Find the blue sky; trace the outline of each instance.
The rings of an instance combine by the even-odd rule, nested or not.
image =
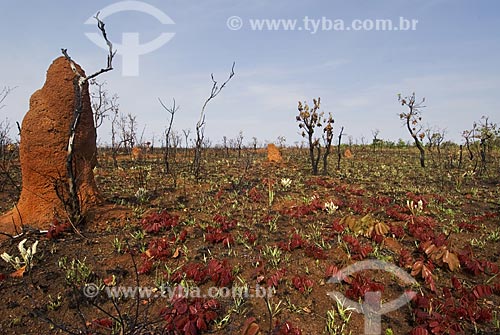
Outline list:
[[[426,97],[426,107],[423,111],[424,124],[447,129],[448,138],[459,142],[461,132],[469,127],[483,115],[489,115],[493,122],[500,122],[500,114],[496,101],[500,84],[500,21],[498,17],[500,2],[493,0],[421,0],[307,1],[273,0],[236,1],[232,0],[166,1],[150,0],[144,1],[167,14],[176,24],[163,25],[150,15],[130,11],[113,14],[104,20],[112,42],[121,43],[122,33],[139,32],[141,44],[153,40],[163,32],[176,33],[171,40],[155,51],[139,57],[139,76],[122,76],[122,56],[116,56],[114,71],[98,78],[106,81],[110,92],[118,94],[121,112],[137,115],[140,131],[145,127],[145,141],[155,135],[157,144],[167,122],[167,115],[157,101],[158,97],[167,102],[174,98],[181,107],[174,123],[175,130],[194,129],[201,108],[211,89],[210,73],[221,81],[225,80],[234,60],[236,75],[223,92],[207,106],[206,134],[215,144],[223,137],[235,138],[241,129],[247,143],[254,135],[260,142],[275,141],[278,136],[285,136],[289,145],[301,140],[295,120],[298,100],[311,102],[313,97],[321,97],[324,111],[334,114],[336,134],[342,125],[346,134],[359,141],[364,135],[365,141],[371,140],[371,130],[379,129],[381,138],[393,140],[410,138],[398,117],[401,107],[397,102],[397,93],[410,94],[415,91],[418,97]],[[0,0],[0,29],[2,33],[2,51],[0,55],[0,86],[18,86],[5,101],[6,107],[1,110],[0,119],[8,118],[11,122],[20,121],[29,107],[29,96],[44,84],[46,70],[52,61],[60,55],[60,48],[67,48],[71,56],[90,74],[105,65],[106,52],[91,42],[84,34],[97,31],[93,25],[84,25],[85,21],[99,10],[118,1],[44,1]],[[314,34],[306,29],[291,31],[255,31],[251,29],[249,19],[296,19],[300,25],[305,16],[314,19],[344,20],[347,26],[355,19],[392,19],[397,23],[400,17],[419,20],[415,31],[318,31]],[[236,31],[228,29],[226,22],[231,15],[242,18],[243,27]],[[105,143],[109,138],[109,127],[105,124],[99,131],[100,142]]]

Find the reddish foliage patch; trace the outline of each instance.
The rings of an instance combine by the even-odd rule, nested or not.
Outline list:
[[[354,301],[358,301],[360,298],[364,298],[367,292],[384,292],[384,285],[379,283],[374,282],[369,278],[358,273],[353,276],[349,284],[351,286],[345,291],[346,296],[354,300]]]
[[[168,307],[164,308],[160,313],[166,322],[166,330],[176,334],[195,335],[208,330],[210,325],[218,316],[218,310],[220,309],[220,305],[218,301],[214,299],[195,298],[191,299],[186,298],[182,292],[181,292],[173,296]],[[178,291],[182,291],[181,287]]]
[[[179,220],[177,216],[172,215],[165,211],[159,213],[155,213],[147,216],[143,219],[141,223],[145,232],[150,233],[157,233],[164,230],[168,230],[178,225],[179,224]]]
[[[232,273],[232,267],[226,259],[221,261],[214,259],[212,259],[205,265],[195,262],[191,262],[183,266],[178,270],[174,272],[171,276],[166,278],[166,279],[176,283],[180,282],[184,279],[188,279],[193,281],[198,285],[202,284],[210,280],[218,286],[223,287],[230,285],[234,281],[234,277]]]
[[[373,247],[369,244],[361,244],[357,238],[351,235],[344,235],[343,237],[343,241],[345,241],[349,247],[350,251],[352,255],[352,259],[357,260],[363,260],[369,254],[373,251]]]
[[[309,292],[311,291],[314,285],[314,283],[312,280],[305,276],[299,276],[297,275],[292,278],[292,283],[295,289],[302,293]]]
[[[413,330],[412,334],[421,334],[427,331],[433,334],[454,334],[461,333],[467,330],[464,322],[468,321],[472,324],[489,322],[493,318],[490,306],[482,306],[481,299],[489,296],[493,293],[493,289],[487,285],[477,285],[468,290],[458,279],[452,277],[452,288],[444,287],[442,296],[434,295],[417,295],[412,303],[416,323],[420,325]]]
[[[50,239],[55,239],[59,237],[63,232],[68,231],[71,227],[70,223],[66,222],[62,223],[56,219],[54,219],[47,232],[46,237]]]

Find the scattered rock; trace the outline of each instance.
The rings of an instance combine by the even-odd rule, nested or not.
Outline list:
[[[260,329],[259,325],[256,322],[256,321],[255,317],[249,317],[245,322],[243,326],[241,334],[244,335],[255,335],[259,333]]]
[[[73,81],[75,77],[68,61],[63,57],[59,57],[49,67],[44,85],[31,96],[29,110],[23,120],[21,129],[20,160],[22,175],[22,189],[19,201],[16,207],[0,219],[0,231],[13,231],[13,222],[19,231],[21,224],[42,229],[48,229],[54,217],[67,218],[64,207],[55,190],[55,185],[64,186],[68,183],[66,168],[66,162],[69,133],[75,105],[75,94]],[[96,134],[88,89],[88,85],[83,92],[83,108],[75,139],[74,164],[79,196],[84,211],[101,200],[94,180],[93,169],[97,164]],[[59,188],[67,197],[67,189]],[[77,64],[77,71],[84,72]]]
[[[279,163],[283,161],[281,154],[279,150],[275,145],[271,143],[272,144],[268,144],[267,149],[268,161],[271,162],[275,162]]]
[[[400,242],[393,238],[389,237],[385,237],[383,241],[383,245],[388,249],[397,254],[399,254],[402,249],[403,249],[403,245]]]

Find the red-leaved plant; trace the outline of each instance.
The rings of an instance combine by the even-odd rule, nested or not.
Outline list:
[[[216,299],[196,298],[188,299],[182,287],[178,286],[174,291],[174,295],[169,302],[169,305],[161,310],[160,314],[166,322],[166,330],[175,334],[192,335],[196,335],[208,330],[210,325],[218,316],[218,312],[220,308],[220,304]]]
[[[167,212],[164,211],[159,213],[155,213],[147,216],[143,219],[141,223],[145,232],[150,233],[157,233],[164,230],[168,230],[178,225],[179,223],[179,219],[178,217]]]

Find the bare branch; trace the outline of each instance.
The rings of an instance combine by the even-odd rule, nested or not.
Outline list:
[[[3,102],[7,97],[17,86],[12,88],[7,86],[5,87],[4,87],[0,93],[0,109],[1,109],[6,106],[1,104],[3,103]]]
[[[95,17],[98,23],[98,27],[102,34],[102,35],[108,46],[108,51],[109,51],[107,59],[107,67],[102,69],[87,77],[87,81],[98,76],[99,75],[106,72],[113,70],[112,63],[112,61],[116,53],[116,49],[114,52],[113,50],[113,46],[110,40],[108,39],[107,34],[105,28],[105,23],[99,19],[98,14],[99,16],[99,12],[98,12]]]
[[[205,109],[208,103],[218,95],[232,78],[234,76],[235,72],[234,73],[235,62],[233,62],[230,74],[224,83],[220,86],[218,86],[218,82],[214,79],[214,75],[211,73],[212,87],[210,95],[203,104],[200,115],[200,118],[195,127],[196,131],[195,154],[192,165],[193,167],[194,175],[198,178],[200,167],[201,150],[202,148],[204,137],[205,113]]]
[[[181,106],[176,106],[175,97],[173,100],[173,104],[170,108],[165,105],[159,97],[158,99],[162,107],[168,112],[173,115],[180,107]]]
[[[94,123],[97,130],[102,124],[105,118],[109,116],[109,113],[113,111],[118,108],[117,100],[118,96],[114,94],[110,96],[108,90],[103,86],[107,84],[104,80],[101,84],[94,79],[88,82],[98,88],[90,93],[91,99],[91,103],[93,111],[94,117]]]
[[[204,119],[203,115],[208,102],[215,98],[232,78],[235,74],[234,70],[235,64],[235,62],[233,62],[230,74],[226,81],[219,87],[217,82],[214,78],[213,72],[211,75],[211,79],[213,83],[210,96],[208,97],[203,106],[202,109],[200,117],[200,122],[202,118],[203,119]]]
[[[176,102],[174,97],[173,101],[173,105],[170,108],[165,105],[159,97],[158,99],[161,105],[170,115],[170,119],[169,124],[166,130],[165,131],[165,145],[164,156],[165,172],[168,173],[170,172],[170,164],[169,160],[170,154],[170,135],[172,128],[174,117],[176,112],[179,110],[180,106],[176,106]]]

